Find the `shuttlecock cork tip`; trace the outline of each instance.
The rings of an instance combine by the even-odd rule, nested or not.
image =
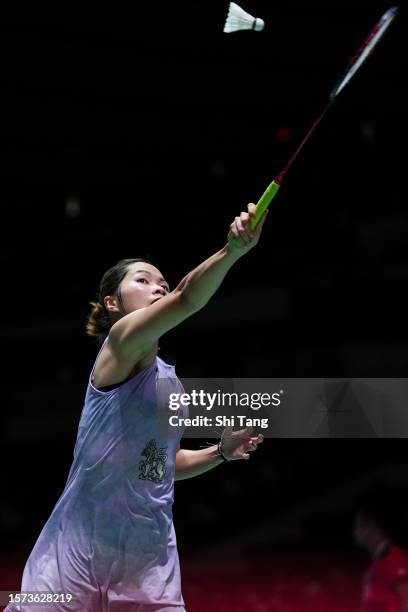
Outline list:
[[[263,19],[259,18],[255,18],[254,25],[254,30],[257,31],[261,31],[264,29],[265,25],[265,23]]]

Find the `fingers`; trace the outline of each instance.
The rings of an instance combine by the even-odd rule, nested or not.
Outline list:
[[[234,431],[232,427],[225,427],[223,434],[229,435],[234,437],[247,438],[248,442],[254,442],[258,444],[263,442],[264,438],[263,434],[259,434],[256,436],[250,436],[254,429],[253,425],[247,427],[240,430]]]
[[[264,439],[264,435],[260,434],[259,435],[255,437],[251,437],[248,442],[248,446],[247,450],[250,452],[256,450],[258,445],[262,443]]]
[[[248,212],[253,218],[255,215],[256,209],[256,205],[254,203],[249,203],[247,206]]]
[[[253,231],[249,223],[249,217],[248,213],[242,212],[240,216],[236,218],[237,227],[239,232],[240,237],[244,240],[245,244],[249,244],[253,238]]]
[[[259,444],[263,442],[264,437],[261,433],[255,436],[250,436],[254,429],[254,427],[247,427],[237,431],[233,431],[233,427],[229,426],[224,429],[221,438],[224,442],[224,453],[228,455],[232,459],[243,459],[247,460],[250,459],[250,453],[256,450]]]
[[[235,237],[241,240],[241,243],[247,247],[254,239],[257,234],[253,228],[253,224],[255,217],[256,207],[254,203],[249,203],[247,207],[249,212],[241,212],[239,216],[235,217],[234,221],[230,224],[230,230]]]
[[[255,231],[255,235],[258,236],[261,232],[267,216],[269,212],[268,208],[267,210],[265,210],[256,227],[254,231]]]
[[[249,212],[241,212],[240,216],[235,217],[234,221],[230,224],[230,231],[236,239],[240,240],[241,245],[248,247],[256,244],[262,231],[263,226],[268,213],[268,209],[264,211],[255,228],[253,228],[256,216],[256,207],[254,203],[249,203],[247,207]]]
[[[247,207],[248,209],[248,213],[250,220],[250,227],[253,228],[253,224],[255,220],[256,214],[256,205],[253,203],[249,203]],[[270,210],[266,209],[259,220],[254,231],[257,234],[261,231],[267,215],[269,211]]]
[[[235,218],[233,222],[230,226],[230,230],[236,237],[240,239],[244,245],[249,245],[252,241],[254,239],[255,233],[250,224],[250,219],[252,218],[247,212],[242,212],[240,216]]]
[[[251,427],[247,427],[243,429],[235,431],[232,431],[232,427],[231,429],[231,433],[233,433],[234,437],[239,437],[243,438],[247,437],[249,440],[250,436],[250,435],[254,429],[254,428],[252,425]]]

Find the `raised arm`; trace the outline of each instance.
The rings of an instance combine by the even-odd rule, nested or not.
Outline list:
[[[221,284],[227,273],[234,263],[256,245],[260,236],[265,217],[263,217],[255,230],[251,229],[250,222],[255,214],[255,204],[248,204],[248,212],[244,212],[231,223],[227,243],[224,247],[206,260],[184,277],[175,289],[147,307],[135,310],[121,317],[112,327],[109,334],[109,344],[119,359],[134,362],[153,345],[162,335],[205,306]],[[117,301],[106,302],[108,308],[113,312],[119,308]]]

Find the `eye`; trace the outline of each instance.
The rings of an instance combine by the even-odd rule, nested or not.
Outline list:
[[[149,281],[145,278],[141,278],[137,279],[137,282],[142,283],[143,283],[147,284],[148,282]]]

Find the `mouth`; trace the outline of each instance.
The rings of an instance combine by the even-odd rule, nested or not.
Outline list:
[[[161,299],[161,297],[159,297],[155,299],[150,303],[153,304]]]

